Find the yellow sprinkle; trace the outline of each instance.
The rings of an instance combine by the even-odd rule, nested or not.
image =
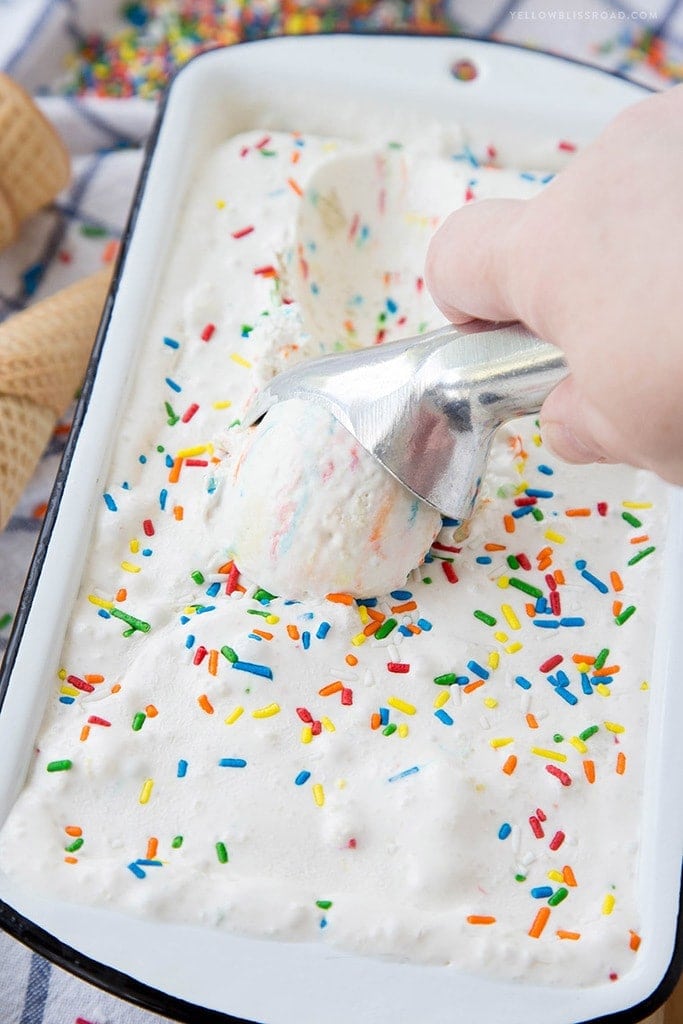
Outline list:
[[[484,703],[487,708],[492,709],[498,706],[498,702],[495,698],[491,697],[484,698]]]
[[[365,605],[361,605],[358,607],[358,611],[361,621],[365,627],[371,620],[369,613]]]
[[[649,685],[647,681],[643,681],[640,687],[641,691],[645,691],[649,690]]]
[[[488,664],[490,668],[494,669],[498,668],[500,661],[500,654],[496,651],[491,651],[488,657]]]
[[[495,738],[490,740],[490,746],[495,749],[498,749],[508,745],[514,741],[514,737],[504,737],[502,738]]]
[[[113,601],[107,601],[92,594],[88,596],[89,602],[99,607],[106,609],[111,609],[115,606]]]
[[[603,900],[602,909],[602,913],[605,915],[610,915],[613,911],[616,901],[616,897],[612,894],[607,894]]]
[[[508,604],[501,605],[501,610],[510,628],[514,630],[519,630],[521,627],[519,620],[513,608]]]
[[[501,643],[506,643],[509,638],[508,634],[502,631],[496,631],[494,634],[494,638]]]
[[[433,707],[437,709],[442,708],[447,703],[450,698],[450,689],[447,687],[443,687],[437,694],[435,698],[433,703]]]
[[[565,542],[566,538],[565,536],[560,534],[553,530],[549,529],[544,534],[545,538],[555,543],[561,544]]]
[[[183,609],[183,614],[186,615],[191,615],[196,613],[197,607],[198,606],[188,606]]]
[[[548,879],[557,883],[564,884],[564,877],[562,873],[556,870],[550,870],[547,874]]]
[[[57,673],[58,678],[61,680],[65,680],[67,675],[67,672],[65,668],[60,668]]]
[[[252,363],[247,360],[243,357],[237,353],[231,353],[230,357],[234,362],[243,367],[248,369],[252,369]]]
[[[577,670],[582,673],[587,673],[592,670],[592,666],[585,662],[581,662],[577,664]]]
[[[221,410],[229,408],[233,403],[229,400],[219,400],[212,403],[212,408],[217,410]]]
[[[140,544],[139,540],[134,538],[130,540],[129,547],[132,554],[137,554],[140,549]]]
[[[515,487],[514,494],[517,495],[521,494],[530,486],[528,481],[524,480]]]
[[[335,732],[336,730],[333,722],[326,716],[322,716],[320,720],[323,727],[329,732]]]
[[[213,444],[209,443],[208,444],[195,446],[179,450],[176,454],[176,458],[181,459],[198,456],[206,453],[213,454],[214,450]]]
[[[505,576],[502,576],[497,579],[496,583],[499,588],[504,589],[509,587],[509,578]]]
[[[578,737],[574,736],[569,739],[570,744],[581,754],[587,752],[588,748],[585,742]]]
[[[414,715],[417,710],[415,706],[396,697],[390,697],[387,701],[388,705],[397,710],[409,715]]]
[[[149,801],[154,783],[152,779],[147,779],[144,783],[141,790],[140,794],[139,799],[140,804],[147,804]]]
[[[512,654],[516,653],[523,648],[523,645],[519,642],[516,641],[508,645],[505,649],[507,653]]]
[[[610,688],[606,685],[601,683],[597,685],[596,684],[595,689],[601,696],[605,697],[609,697],[611,694]]]
[[[303,744],[307,744],[311,743],[312,739],[312,730],[310,725],[304,725],[302,729],[301,736],[301,741]]]
[[[280,617],[273,614],[269,614],[265,619],[266,623],[273,625],[279,623]]]
[[[351,644],[356,647],[360,646],[365,642],[367,638],[365,634],[362,632],[355,635],[351,640]]]
[[[317,783],[312,786],[313,792],[313,796],[316,804],[320,807],[322,807],[325,801],[324,789],[321,783]]]
[[[252,717],[258,719],[269,718],[279,713],[281,709],[277,703],[274,702],[259,709],[252,710]]]
[[[225,200],[220,199],[216,199],[215,204],[217,209],[221,210],[225,208],[226,204]]]
[[[618,723],[608,721],[604,721],[604,725],[607,730],[613,733],[618,734],[625,732],[625,727]]]
[[[234,724],[241,716],[244,712],[244,706],[237,706],[225,719],[225,724],[230,725]]]
[[[68,685],[64,685],[60,687],[60,693],[70,696],[74,697],[78,697],[81,695],[80,691]]]
[[[121,564],[121,568],[126,571],[132,573],[139,573],[142,568],[124,560]]]
[[[653,503],[649,502],[622,501],[622,507],[629,509],[650,509],[653,507]]]
[[[551,760],[557,761],[563,763],[567,761],[567,755],[554,751],[545,749],[545,748],[532,747],[531,752],[536,755]]]
[[[399,725],[397,732],[400,738],[406,738],[410,729],[406,723],[403,723]]]

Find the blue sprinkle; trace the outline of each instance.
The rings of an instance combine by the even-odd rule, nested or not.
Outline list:
[[[534,182],[532,181],[536,181],[536,176],[529,172],[520,172],[519,177],[524,180]]]
[[[549,173],[544,175],[539,179],[542,184],[547,184],[555,177],[555,173]]]
[[[190,617],[186,615],[182,615],[180,618],[180,622],[182,625],[186,624],[190,621]]]
[[[608,586],[588,571],[584,569],[581,573],[582,578],[593,585],[598,591],[604,594],[608,593]]]
[[[433,627],[430,621],[420,617],[417,621],[417,624],[420,629],[425,632],[429,632]]]
[[[522,517],[531,513],[533,506],[528,505],[526,506],[517,507],[512,510],[512,514],[513,518],[517,519]]]
[[[555,693],[563,699],[567,703],[572,706],[578,704],[578,698],[574,694],[564,687],[559,686],[555,688]]]
[[[378,599],[373,597],[374,598],[368,598],[356,599],[356,606],[364,606],[368,608],[374,608],[378,603]]]
[[[389,313],[393,314],[397,312],[398,308],[398,304],[391,298],[386,298],[386,307]]]
[[[419,766],[412,766],[412,767],[405,769],[398,773],[388,778],[388,782],[392,783],[396,781],[419,772]]]
[[[298,773],[294,781],[296,786],[300,786],[304,784],[311,776],[311,772],[303,770]]]
[[[550,629],[555,629],[559,628],[560,623],[556,620],[550,619],[534,619],[532,621],[533,625],[541,628]]]
[[[485,680],[489,678],[490,673],[484,668],[475,661],[471,660],[467,662],[467,668],[476,675]]]
[[[550,498],[554,497],[554,492],[549,490],[545,490],[534,488],[526,488],[525,493],[528,497],[543,498]]]
[[[548,605],[547,600],[543,595],[536,600],[535,610],[537,614],[544,614],[548,612]]]
[[[63,695],[59,697],[59,702],[67,705],[75,703],[75,698],[67,695]]]
[[[163,343],[167,346],[173,349],[177,349],[180,347],[180,343],[176,340],[170,337],[166,336],[163,339]]]
[[[268,666],[245,662],[239,660],[232,663],[232,668],[270,679],[274,678],[272,671]]]
[[[442,723],[448,726],[452,726],[454,722],[453,718],[442,708],[435,711],[434,714]]]
[[[130,484],[126,481],[124,481],[121,486],[122,486],[122,489],[126,490],[130,490]]]
[[[188,634],[185,641],[185,645],[187,649],[191,649],[195,642],[195,634]]]
[[[520,675],[515,677],[515,681],[522,689],[527,690],[531,689],[532,684],[529,680],[524,677]]]
[[[142,453],[139,457],[139,462],[143,465],[147,463],[147,457],[143,454]]]
[[[530,890],[531,896],[536,899],[545,899],[550,897],[553,895],[553,891],[552,887],[546,886],[538,886],[540,887],[535,887]]]
[[[158,860],[146,859],[138,859],[137,865],[143,867],[150,867],[163,866],[163,862]]]
[[[301,637],[302,642],[302,646],[304,650],[308,650],[310,647],[310,643],[311,637],[309,631],[303,631]]]
[[[584,570],[586,568],[587,564],[586,560],[584,559],[580,559],[575,561],[575,567],[580,570]]]
[[[174,381],[170,377],[165,378],[165,382],[174,392],[178,393],[182,391],[182,387]]]
[[[442,523],[444,527],[458,527],[461,523],[460,519],[444,516],[442,518]]]
[[[172,456],[170,454],[166,454],[165,457],[165,464],[168,469],[172,468],[174,464],[174,460]]]
[[[570,679],[564,671],[560,669],[556,672],[557,685],[561,687],[565,687],[570,685]]]
[[[210,605],[208,606],[201,606],[196,608],[195,614],[198,615],[214,611],[216,606]]]
[[[404,625],[399,626],[399,632],[406,637],[410,637],[413,635],[410,629]]]
[[[311,611],[305,612],[298,616],[299,620],[311,620],[315,618],[315,613]]]
[[[138,878],[142,879],[146,878],[145,872],[139,867],[137,863],[133,862],[128,865],[129,870]]]
[[[331,627],[329,622],[323,620],[318,627],[316,634],[316,639],[325,639]]]
[[[246,759],[240,758],[223,758],[219,760],[218,765],[222,767],[239,768],[246,767],[247,763]]]
[[[389,720],[389,709],[384,707],[380,707],[379,711],[380,717],[380,724],[384,726],[388,724]]]
[[[105,609],[101,607],[98,611],[98,615],[103,618],[106,619],[110,619],[111,617],[110,613]]]
[[[166,489],[161,489],[159,497],[159,502],[161,510],[165,510],[168,493]]]
[[[41,280],[45,267],[40,263],[36,263],[23,272],[22,278],[26,295],[30,296],[34,294]]]
[[[260,642],[262,642],[263,638],[254,633],[249,633],[247,638]]]
[[[459,686],[463,686],[468,685],[470,681],[469,677],[465,676],[456,676],[455,684]]]
[[[153,550],[149,548],[143,548],[141,554],[145,557],[149,557],[153,554]]]
[[[463,153],[470,165],[476,168],[480,167],[479,162],[472,151],[469,146],[465,144],[463,147]]]
[[[476,563],[480,564],[485,565],[491,564],[492,560],[491,556],[478,556],[476,559]]]
[[[567,627],[579,627],[585,625],[585,619],[581,617],[564,617],[560,619],[560,625]]]
[[[328,925],[327,919],[323,917],[320,921],[320,928],[323,929]]]
[[[221,585],[219,581],[216,581],[209,586],[206,591],[207,596],[211,597],[215,597],[219,594]]]
[[[591,681],[586,673],[581,673],[581,684],[583,693],[587,695],[593,695],[593,689]]]
[[[500,828],[498,833],[498,837],[500,840],[504,840],[508,838],[512,831],[511,825],[507,822],[502,824]]]
[[[105,503],[107,507],[110,511],[114,512],[118,511],[117,505],[113,497],[108,493],[104,493],[103,496]]]
[[[614,681],[614,677],[610,676],[604,676],[602,677],[598,677],[597,682],[598,682],[604,685],[610,685]]]
[[[183,778],[187,775],[188,763],[185,759],[178,760],[177,771],[177,778]]]
[[[553,475],[554,471],[549,465],[541,464],[537,466],[538,471],[545,475]]]
[[[405,590],[395,590],[390,592],[390,596],[394,599],[398,601],[403,602],[410,600],[413,596],[412,592]]]

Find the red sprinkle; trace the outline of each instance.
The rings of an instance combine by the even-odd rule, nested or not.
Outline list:
[[[185,460],[185,465],[188,467],[206,467],[209,465],[208,460],[202,459],[191,459],[189,458]]]
[[[348,840],[348,848],[352,849],[356,849],[357,845],[357,840],[353,837]]]
[[[207,341],[211,339],[216,329],[214,323],[208,323],[203,329],[200,336],[203,341]]]
[[[181,419],[184,424],[190,421],[199,409],[199,405],[196,403],[192,403],[183,414]]]
[[[258,143],[254,144],[256,149],[261,149],[265,147],[271,140],[271,135],[264,135]]]
[[[547,820],[547,816],[544,811],[540,808],[537,808],[536,813],[536,815],[541,822],[545,822]]]
[[[150,519],[143,520],[143,530],[146,536],[153,536],[155,532],[153,524]]]
[[[462,547],[456,546],[451,546],[443,544],[438,541],[434,541],[431,546],[433,549],[453,553],[460,553]]]
[[[557,778],[564,787],[569,787],[572,783],[571,777],[565,772],[563,770],[552,764],[545,765],[547,772]]]
[[[555,591],[557,588],[557,582],[552,574],[549,573],[545,575],[545,581],[551,591]]]
[[[559,591],[553,590],[550,594],[550,604],[553,615],[559,616],[561,613],[561,609],[560,596]]]
[[[87,720],[89,724],[93,724],[102,726],[107,727],[111,726],[111,722],[105,719],[98,716],[92,715]]]
[[[442,564],[442,568],[445,575],[447,579],[450,583],[454,584],[458,582],[458,577],[451,563],[443,561]]]
[[[558,150],[566,152],[575,152],[577,148],[575,144],[569,141],[565,140],[560,140],[558,143]]]
[[[344,687],[341,692],[341,704],[347,706],[351,706],[353,703],[353,691],[349,688]]]
[[[528,558],[525,554],[521,553],[516,555],[517,560],[519,564],[523,569],[527,570],[531,570],[531,564]]]
[[[387,662],[387,668],[389,672],[403,674],[410,672],[410,664],[405,663]]]
[[[598,502],[597,506],[597,510],[600,516],[606,516],[608,510],[608,506],[606,502]]]
[[[193,664],[198,666],[202,662],[207,655],[208,651],[202,644],[197,649],[194,656],[193,660]]]
[[[531,816],[529,819],[529,823],[532,831],[536,838],[540,839],[544,837],[544,832],[540,822],[536,816]]]
[[[248,235],[254,231],[254,225],[250,225],[232,232],[232,239],[240,239]]]
[[[67,675],[67,682],[76,688],[84,692],[93,692],[95,688],[93,685],[74,675]]]
[[[562,830],[558,830],[550,842],[549,846],[551,850],[555,851],[559,849],[562,845],[565,839],[565,834]]]
[[[530,496],[522,496],[514,499],[514,504],[518,507],[523,507],[532,506],[537,504],[537,498]]]
[[[304,707],[297,707],[296,712],[299,717],[304,723],[308,724],[312,724],[314,720],[312,716],[308,710]]]
[[[316,720],[311,723],[311,729],[312,735],[319,735],[322,730],[322,723],[318,720]]]
[[[539,666],[539,670],[544,673],[549,672],[563,662],[563,656],[559,654],[551,657],[544,662]]]

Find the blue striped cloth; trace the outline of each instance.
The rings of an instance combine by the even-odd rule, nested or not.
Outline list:
[[[120,237],[142,160],[141,149],[155,115],[154,103],[141,99],[109,100],[70,97],[65,88],[65,60],[87,33],[115,31],[120,24],[120,6],[115,0],[0,0],[0,66],[33,93],[70,147],[74,172],[72,184],[56,203],[25,226],[18,242],[0,256],[0,319],[99,268],[108,243]],[[449,0],[442,6],[450,20],[468,34],[531,45],[621,71],[650,86],[663,87],[683,74],[683,0],[566,0],[561,4],[540,0]],[[162,1019],[103,993],[56,968],[0,932],[0,1024],[149,1024]],[[0,658],[6,646],[9,628],[67,433],[68,418],[62,431],[57,431],[10,524],[0,538]],[[665,44],[668,66],[674,72],[663,75],[650,45],[653,37]],[[383,18],[395,8],[410,6],[398,0],[383,0]],[[232,8],[246,10],[250,4],[233,1]]]

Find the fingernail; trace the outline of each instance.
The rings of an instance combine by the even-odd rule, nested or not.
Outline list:
[[[572,430],[563,423],[555,422],[541,423],[541,431],[544,443],[559,457],[564,461],[569,463],[582,464],[607,461],[603,450],[598,446],[591,446],[580,440]]]

